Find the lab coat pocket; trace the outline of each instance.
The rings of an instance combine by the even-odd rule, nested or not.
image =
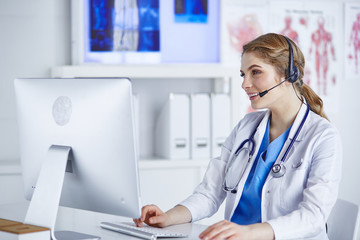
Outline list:
[[[298,208],[299,204],[303,199],[303,192],[306,186],[307,176],[308,175],[306,166],[303,162],[303,160],[297,161],[289,161],[286,165],[286,172],[280,181],[280,200],[281,204],[280,207],[287,212],[290,212],[295,210]]]

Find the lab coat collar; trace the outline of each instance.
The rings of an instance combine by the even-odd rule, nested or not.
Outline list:
[[[288,138],[291,142],[302,121],[305,115],[307,110],[307,106],[308,106],[305,100],[304,101],[304,105],[303,103],[294,121],[290,130]],[[254,136],[255,143],[261,143],[262,140],[264,135],[271,112],[268,109],[265,115],[259,124],[257,128],[256,132]],[[295,142],[299,142],[303,140],[305,136],[304,126],[302,130],[299,133]],[[253,157],[258,155],[257,154],[261,144],[256,144],[255,152]],[[305,124],[306,126],[306,121]]]
[[[303,103],[293,123],[289,133],[289,139],[291,140],[295,134],[304,117],[306,113],[307,107],[308,106],[306,101],[304,99],[304,105]],[[261,142],[266,129],[267,123],[271,114],[271,113],[268,109],[265,115],[259,124],[257,128],[257,130],[254,136],[255,143],[256,142]],[[296,140],[296,141],[300,141],[303,140],[304,136],[304,131],[300,131],[300,132]],[[259,147],[260,147],[258,143],[257,146],[255,150],[255,155],[254,153],[255,156]]]

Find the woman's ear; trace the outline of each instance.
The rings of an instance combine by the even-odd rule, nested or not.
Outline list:
[[[285,81],[286,82],[284,82],[286,86],[289,86],[293,84],[289,81],[287,80],[286,80],[286,76],[282,76],[281,81]]]

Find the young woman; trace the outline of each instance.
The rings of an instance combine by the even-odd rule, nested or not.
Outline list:
[[[305,63],[303,54],[293,41],[281,35],[271,33],[263,35],[244,45],[240,72],[243,79],[242,87],[248,95],[253,109],[268,109],[247,114],[236,126],[224,144],[220,156],[211,160],[203,180],[190,197],[165,213],[155,205],[143,206],[141,219],[133,219],[139,227],[144,223],[152,226],[163,227],[176,224],[194,221],[213,215],[226,198],[225,220],[208,227],[199,237],[205,239],[327,239],[326,222],[337,197],[341,171],[342,151],[339,133],[328,120],[323,110],[322,100],[302,81]]]

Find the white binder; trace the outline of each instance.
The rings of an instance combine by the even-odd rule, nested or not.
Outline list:
[[[216,157],[220,156],[221,152],[221,148],[226,139],[230,133],[231,129],[231,113],[230,98],[228,94],[216,93],[211,94],[211,149],[212,157]]]
[[[156,153],[158,156],[170,159],[190,159],[190,148],[189,144],[190,136],[190,98],[188,94],[180,94],[170,93],[168,100],[165,106],[162,110],[158,118],[156,126]]]
[[[190,113],[191,121],[190,127],[191,131],[191,146],[190,150],[192,159],[210,158],[210,117],[211,119],[210,110],[210,95],[205,93],[197,94],[191,94],[191,115]]]

